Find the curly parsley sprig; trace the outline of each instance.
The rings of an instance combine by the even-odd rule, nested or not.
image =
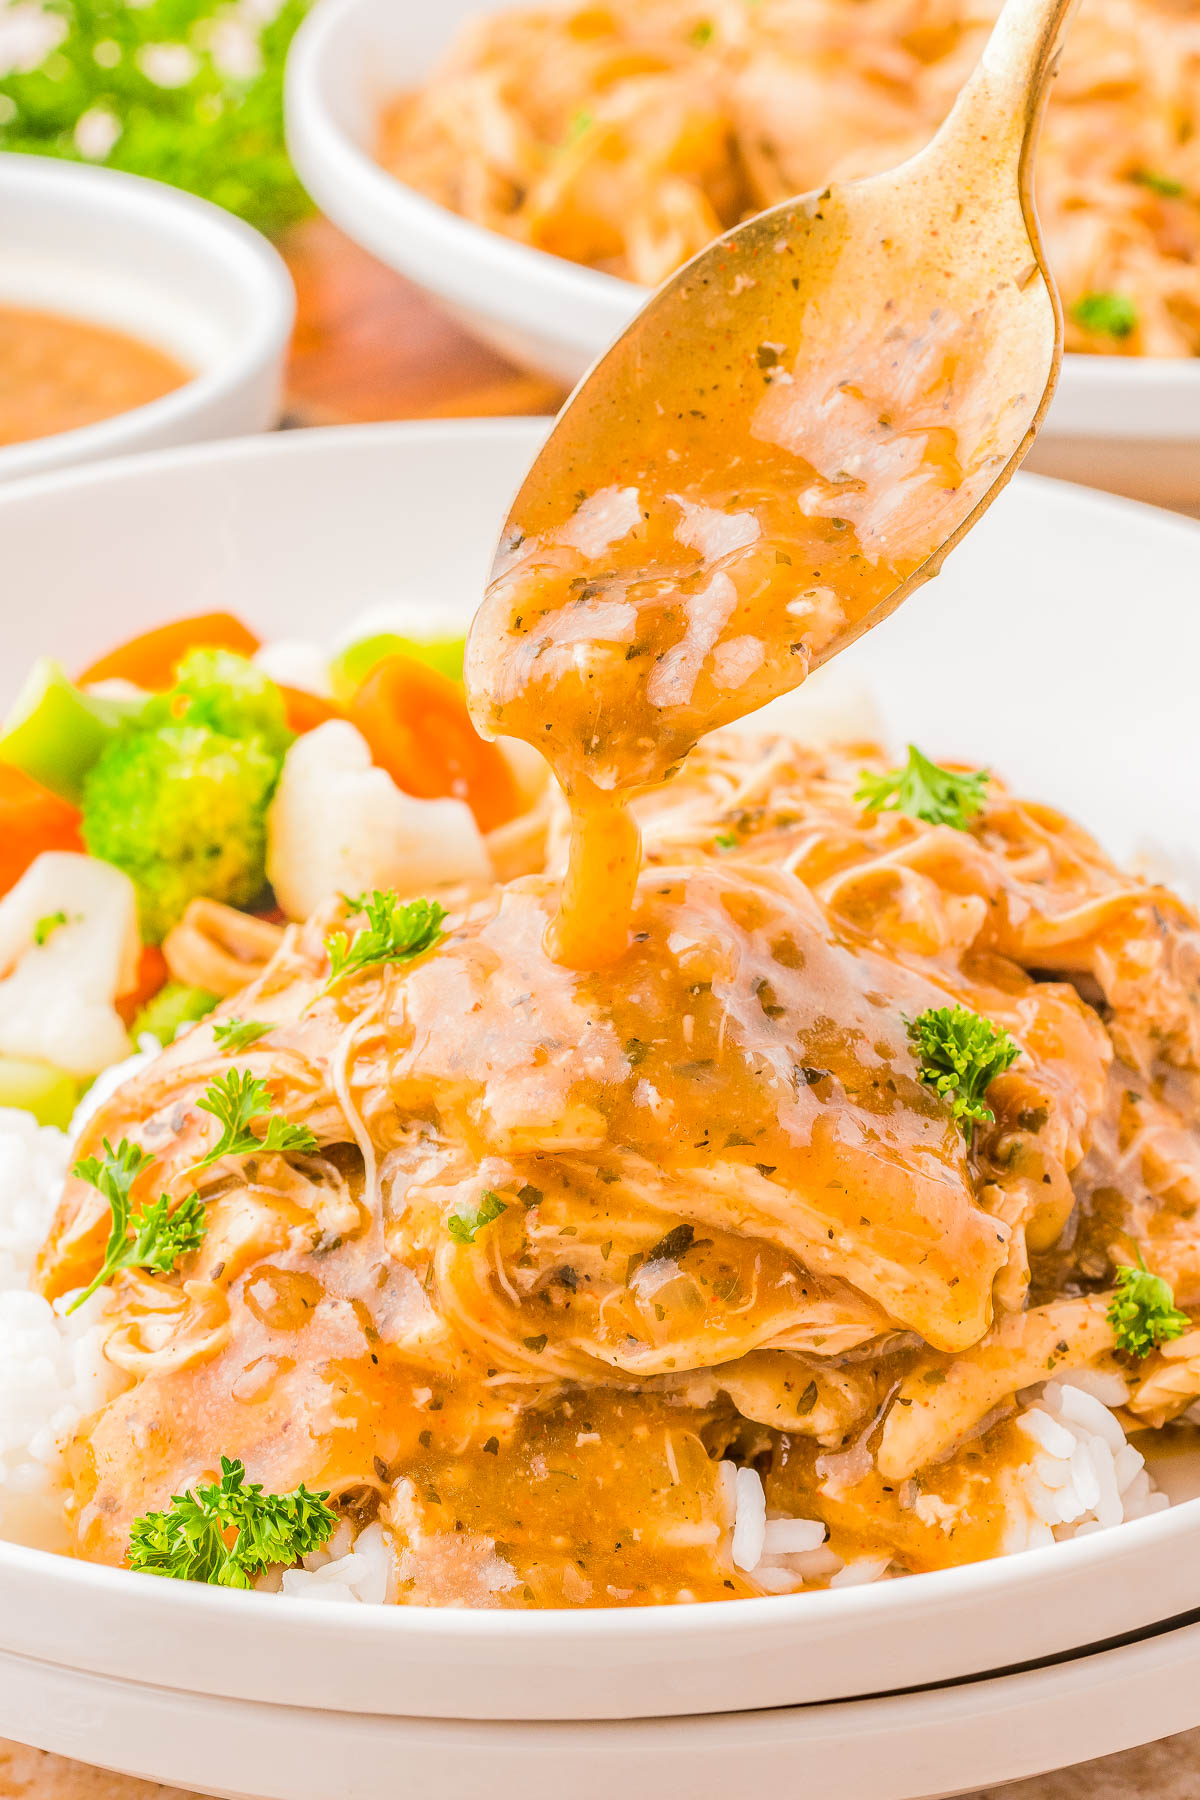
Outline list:
[[[440,903],[420,897],[403,903],[394,891],[378,891],[346,901],[353,911],[365,914],[367,923],[352,936],[344,931],[333,932],[324,941],[331,965],[326,990],[368,969],[392,962],[410,960],[439,942],[445,912]]]
[[[73,1165],[72,1174],[93,1186],[109,1204],[111,1218],[110,1234],[104,1259],[94,1279],[67,1309],[72,1313],[122,1269],[140,1267],[158,1273],[169,1273],[181,1258],[198,1249],[208,1229],[203,1208],[195,1194],[182,1199],[173,1209],[166,1193],[138,1212],[131,1211],[131,1189],[140,1174],[154,1161],[154,1157],[122,1137],[115,1151],[108,1139],[103,1140],[103,1156],[83,1159]]]
[[[245,1020],[235,1016],[213,1026],[213,1035],[218,1048],[232,1054],[237,1054],[253,1046],[274,1028],[270,1023],[256,1020]]]
[[[1139,1248],[1137,1266],[1118,1266],[1116,1291],[1107,1311],[1107,1317],[1114,1330],[1117,1349],[1141,1360],[1164,1343],[1177,1339],[1192,1327],[1192,1321],[1188,1315],[1175,1307],[1173,1290],[1166,1280],[1148,1271]]]
[[[898,811],[933,825],[945,825],[964,831],[984,806],[990,774],[986,769],[959,773],[932,762],[915,745],[909,744],[906,766],[879,775],[863,770],[854,798],[869,811]]]
[[[292,1565],[325,1546],[337,1523],[337,1516],[327,1504],[329,1493],[311,1493],[302,1485],[287,1495],[266,1494],[261,1484],[247,1484],[243,1462],[221,1457],[221,1480],[175,1496],[166,1510],[149,1512],[133,1521],[129,1547],[130,1568],[165,1577],[242,1589],[251,1588],[253,1579],[271,1565]]]
[[[224,1157],[270,1152],[307,1154],[318,1150],[318,1139],[308,1127],[294,1124],[272,1110],[272,1096],[266,1083],[246,1070],[231,1069],[226,1075],[212,1080],[197,1104],[198,1108],[211,1114],[221,1126],[221,1135],[196,1166],[203,1168]],[[265,1122],[267,1127],[261,1136],[252,1128]]]
[[[988,1086],[1018,1058],[1021,1049],[1011,1036],[983,1016],[961,1006],[928,1009],[913,1020],[905,1020],[908,1036],[921,1062],[917,1077],[950,1104],[952,1115],[970,1143],[976,1123],[993,1123],[995,1116],[984,1100]]]

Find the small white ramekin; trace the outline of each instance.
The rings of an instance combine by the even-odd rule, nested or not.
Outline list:
[[[279,417],[285,360],[295,313],[295,292],[283,261],[264,237],[221,209],[163,184],[92,166],[32,156],[0,155],[0,304],[52,311],[122,330],[174,356],[195,374],[184,385],[158,400],[78,429],[0,448],[0,481],[102,457],[270,429]]]

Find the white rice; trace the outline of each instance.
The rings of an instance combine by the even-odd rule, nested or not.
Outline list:
[[[331,1545],[338,1553],[323,1552],[306,1559],[304,1568],[284,1571],[280,1580],[279,1591],[289,1597],[368,1604],[384,1604],[395,1576],[395,1558],[382,1524],[376,1521],[354,1536],[351,1528],[343,1526],[348,1547],[343,1549],[336,1536]]]
[[[51,1548],[62,1542],[60,1487],[63,1449],[78,1420],[98,1407],[120,1387],[123,1378],[102,1356],[104,1294],[98,1294],[68,1319],[65,1299],[52,1304],[28,1289],[35,1258],[51,1223],[67,1167],[70,1139],[56,1128],[41,1127],[24,1111],[0,1109],[0,1535]]]
[[[1074,1371],[1069,1382],[1049,1382],[1031,1394],[1017,1417],[1017,1426],[1030,1441],[1030,1457],[1015,1473],[1003,1553],[1010,1554],[1097,1531],[1167,1508],[1170,1499],[1156,1488],[1139,1451],[1129,1443],[1112,1409],[1127,1397],[1120,1375]],[[761,1480],[755,1470],[721,1465],[732,1514],[732,1561],[768,1593],[794,1592],[818,1582],[838,1588],[882,1580],[889,1575],[889,1559],[863,1558],[845,1564],[825,1543],[826,1529],[821,1521],[769,1516]],[[926,1525],[950,1530],[958,1516],[953,1506],[933,1495],[914,1495],[913,1509]]]
[[[1018,1416],[1017,1426],[1030,1440],[1033,1453],[1021,1470],[1020,1494],[1025,1506],[1013,1509],[1005,1545],[1007,1554],[1093,1532],[1167,1508],[1169,1496],[1157,1490],[1140,1453],[1128,1441],[1106,1398],[1115,1404],[1125,1393],[1120,1377],[1072,1374],[1070,1382],[1048,1382]]]

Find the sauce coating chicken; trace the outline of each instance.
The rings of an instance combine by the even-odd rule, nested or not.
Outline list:
[[[675,783],[636,802],[648,853],[624,956],[590,973],[564,968],[545,947],[559,887],[552,872],[461,900],[433,949],[327,989],[326,920],[291,929],[270,966],[235,1004],[271,1029],[232,1060],[203,1022],[112,1098],[90,1127],[81,1154],[126,1135],[155,1156],[136,1192],[201,1195],[209,1224],[201,1249],[170,1276],[127,1270],[113,1282],[109,1352],[129,1386],[81,1429],[71,1451],[70,1520],[80,1555],[122,1562],[133,1520],[238,1456],[269,1490],[326,1489],[351,1520],[382,1519],[396,1556],[392,1596],[402,1603],[535,1606],[636,1604],[767,1591],[731,1554],[733,1461],[759,1467],[772,1509],[826,1524],[825,1571],[865,1557],[916,1570],[992,1555],[1007,1541],[1014,1473],[1029,1446],[1014,1425],[1017,1393],[1072,1367],[1123,1374],[1132,1406],[1179,1411],[1200,1388],[1161,1354],[1136,1371],[1116,1357],[1107,1307],[1113,1267],[1141,1243],[1184,1307],[1200,1305],[1200,1231],[1194,1216],[1200,1038],[1196,920],[1171,895],[1122,876],[1078,827],[991,782],[984,809],[965,831],[865,809],[852,797],[871,749],[816,754],[780,739],[705,741]],[[994,1119],[968,1138],[921,1076],[906,1020],[957,1001],[1011,1031],[1022,1054],[987,1092]],[[217,1130],[196,1101],[231,1064],[268,1081],[274,1107],[316,1134],[314,1153],[231,1157],[197,1169]],[[95,1189],[70,1183],[39,1270],[47,1294],[68,1293],[96,1272],[109,1224]]]

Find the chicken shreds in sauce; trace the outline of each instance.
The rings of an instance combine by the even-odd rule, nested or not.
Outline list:
[[[1017,1471],[1031,1449],[1015,1423],[1018,1393],[1075,1368],[1121,1376],[1132,1421],[1162,1424],[1200,1396],[1200,1348],[1186,1338],[1140,1363],[1116,1355],[1107,1311],[1115,1272],[1139,1247],[1183,1307],[1200,1307],[1198,926],[1178,900],[1119,873],[1079,828],[991,781],[983,809],[964,831],[864,809],[853,797],[870,748],[816,754],[786,740],[706,739],[675,782],[635,802],[647,851],[624,954],[582,974],[555,963],[546,945],[559,882],[543,874],[459,899],[435,948],[326,990],[325,920],[296,928],[235,1009],[273,1028],[234,1061],[269,1082],[276,1109],[316,1133],[317,1153],[230,1158],[196,1174],[216,1127],[195,1102],[231,1061],[203,1022],[118,1093],[89,1127],[81,1155],[125,1134],[156,1156],[134,1195],[201,1193],[210,1225],[201,1249],[169,1277],[126,1271],[113,1282],[108,1353],[129,1386],[81,1428],[70,1450],[70,1521],[80,1555],[121,1563],[133,1521],[238,1457],[269,1490],[326,1489],[356,1522],[380,1516],[396,1553],[393,1596],[402,1603],[521,1607],[633,1604],[764,1592],[731,1557],[733,1463],[761,1471],[770,1509],[827,1524],[831,1557],[916,1570],[975,1560],[1007,1546]],[[906,1020],[957,1002],[1009,1030],[1022,1052],[986,1094],[995,1118],[967,1137],[920,1075]],[[43,1291],[60,1295],[91,1279],[108,1236],[108,1210],[92,1188],[71,1182],[40,1264]]]

